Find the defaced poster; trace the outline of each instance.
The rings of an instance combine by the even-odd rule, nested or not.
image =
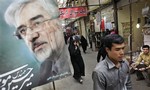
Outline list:
[[[61,25],[59,19],[59,11],[57,6],[57,2],[54,0],[0,0],[0,55],[0,90],[28,90],[41,85],[57,80],[59,80],[71,74],[70,69],[68,64],[69,56],[67,48],[64,41]]]

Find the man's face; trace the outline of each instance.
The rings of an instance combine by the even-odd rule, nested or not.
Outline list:
[[[144,54],[148,54],[149,53],[149,49],[147,48],[143,48],[143,52]]]
[[[116,62],[121,61],[124,55],[124,53],[125,43],[121,43],[123,44],[112,44],[112,46],[111,50],[108,48],[106,48],[106,49],[109,59],[113,61],[114,62]]]
[[[16,16],[16,26],[18,31],[21,35],[27,45],[32,52],[34,53],[38,60],[42,62],[43,61],[49,58],[50,59],[57,59],[64,45],[64,41],[63,34],[61,30],[60,25],[57,23],[59,22],[57,18],[53,19],[48,13],[49,12],[45,11],[43,7],[37,2],[33,2],[33,3],[28,4],[23,8],[21,12],[20,11],[17,18]]]

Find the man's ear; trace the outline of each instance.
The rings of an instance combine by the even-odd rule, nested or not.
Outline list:
[[[111,50],[110,49],[106,47],[105,49],[107,53]]]

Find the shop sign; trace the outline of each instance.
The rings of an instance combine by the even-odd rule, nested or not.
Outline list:
[[[131,40],[129,40],[130,32],[130,22],[122,22],[121,25],[122,23],[123,34],[124,40],[125,38],[126,43],[129,43],[127,42]],[[132,41],[134,41],[134,38],[132,38]],[[134,32],[131,34],[134,35]],[[133,22],[132,23],[133,25]],[[132,27],[133,27],[133,26],[132,25]]]
[[[62,8],[58,9],[60,10],[60,17],[61,19],[70,18],[74,18],[78,17],[87,16],[87,11],[86,7],[75,7],[71,8]]]

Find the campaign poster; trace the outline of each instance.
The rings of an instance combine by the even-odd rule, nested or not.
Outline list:
[[[55,26],[55,24],[52,24],[51,18],[50,18],[46,21],[43,13],[41,13],[45,11],[42,7],[42,12],[37,10],[35,10],[39,8],[33,9],[37,12],[31,12],[33,7],[41,7],[39,3],[33,3],[31,4],[32,8],[31,7],[30,9],[28,5],[25,6],[30,10],[26,10],[25,8],[19,9],[21,10],[25,10],[22,12],[28,11],[28,13],[21,14],[23,12],[17,13],[16,17],[12,23],[13,24],[17,22],[15,21],[22,20],[19,18],[23,17],[22,22],[24,24],[18,27],[6,23],[6,19],[10,19],[5,16],[5,12],[6,12],[10,4],[16,1],[33,1],[31,0],[0,0],[0,90],[29,90],[33,88],[56,80],[60,80],[65,77],[71,75],[70,69],[68,64],[69,56],[67,48],[65,45],[61,28],[57,28],[60,26]],[[32,15],[30,21],[34,20],[38,18],[38,24],[37,22],[35,23],[41,26],[37,26],[41,29],[40,30],[35,32],[30,33],[28,32],[27,34],[27,30],[29,30],[29,28],[33,30],[37,28],[36,24],[34,27],[34,24],[30,23],[29,27],[25,26],[28,21],[29,17],[27,16]],[[48,1],[52,2],[54,0],[34,0],[35,2],[38,1]],[[30,41],[25,37],[30,36],[28,35],[32,36],[32,40]],[[56,17],[53,21],[53,23],[58,22]],[[38,34],[38,37],[37,37],[33,39],[34,35],[34,34]],[[52,28],[57,30],[55,30],[51,31],[47,28]],[[20,29],[23,31],[16,31],[21,28],[23,27],[23,29]],[[46,51],[48,54],[44,57]],[[17,25],[21,24],[18,21]],[[42,58],[41,62],[39,58],[40,57]],[[41,35],[45,33],[44,37]],[[53,7],[52,13],[54,9],[55,10]],[[34,15],[36,15],[37,14],[36,18]],[[55,35],[54,33],[53,31],[55,31]],[[51,36],[51,40],[49,39]],[[23,30],[26,30],[26,32],[24,31]],[[40,53],[37,52],[40,51]],[[29,3],[24,3],[27,4]],[[21,35],[20,37],[18,36]],[[59,41],[61,42],[56,42]],[[54,57],[56,58],[51,58]]]

